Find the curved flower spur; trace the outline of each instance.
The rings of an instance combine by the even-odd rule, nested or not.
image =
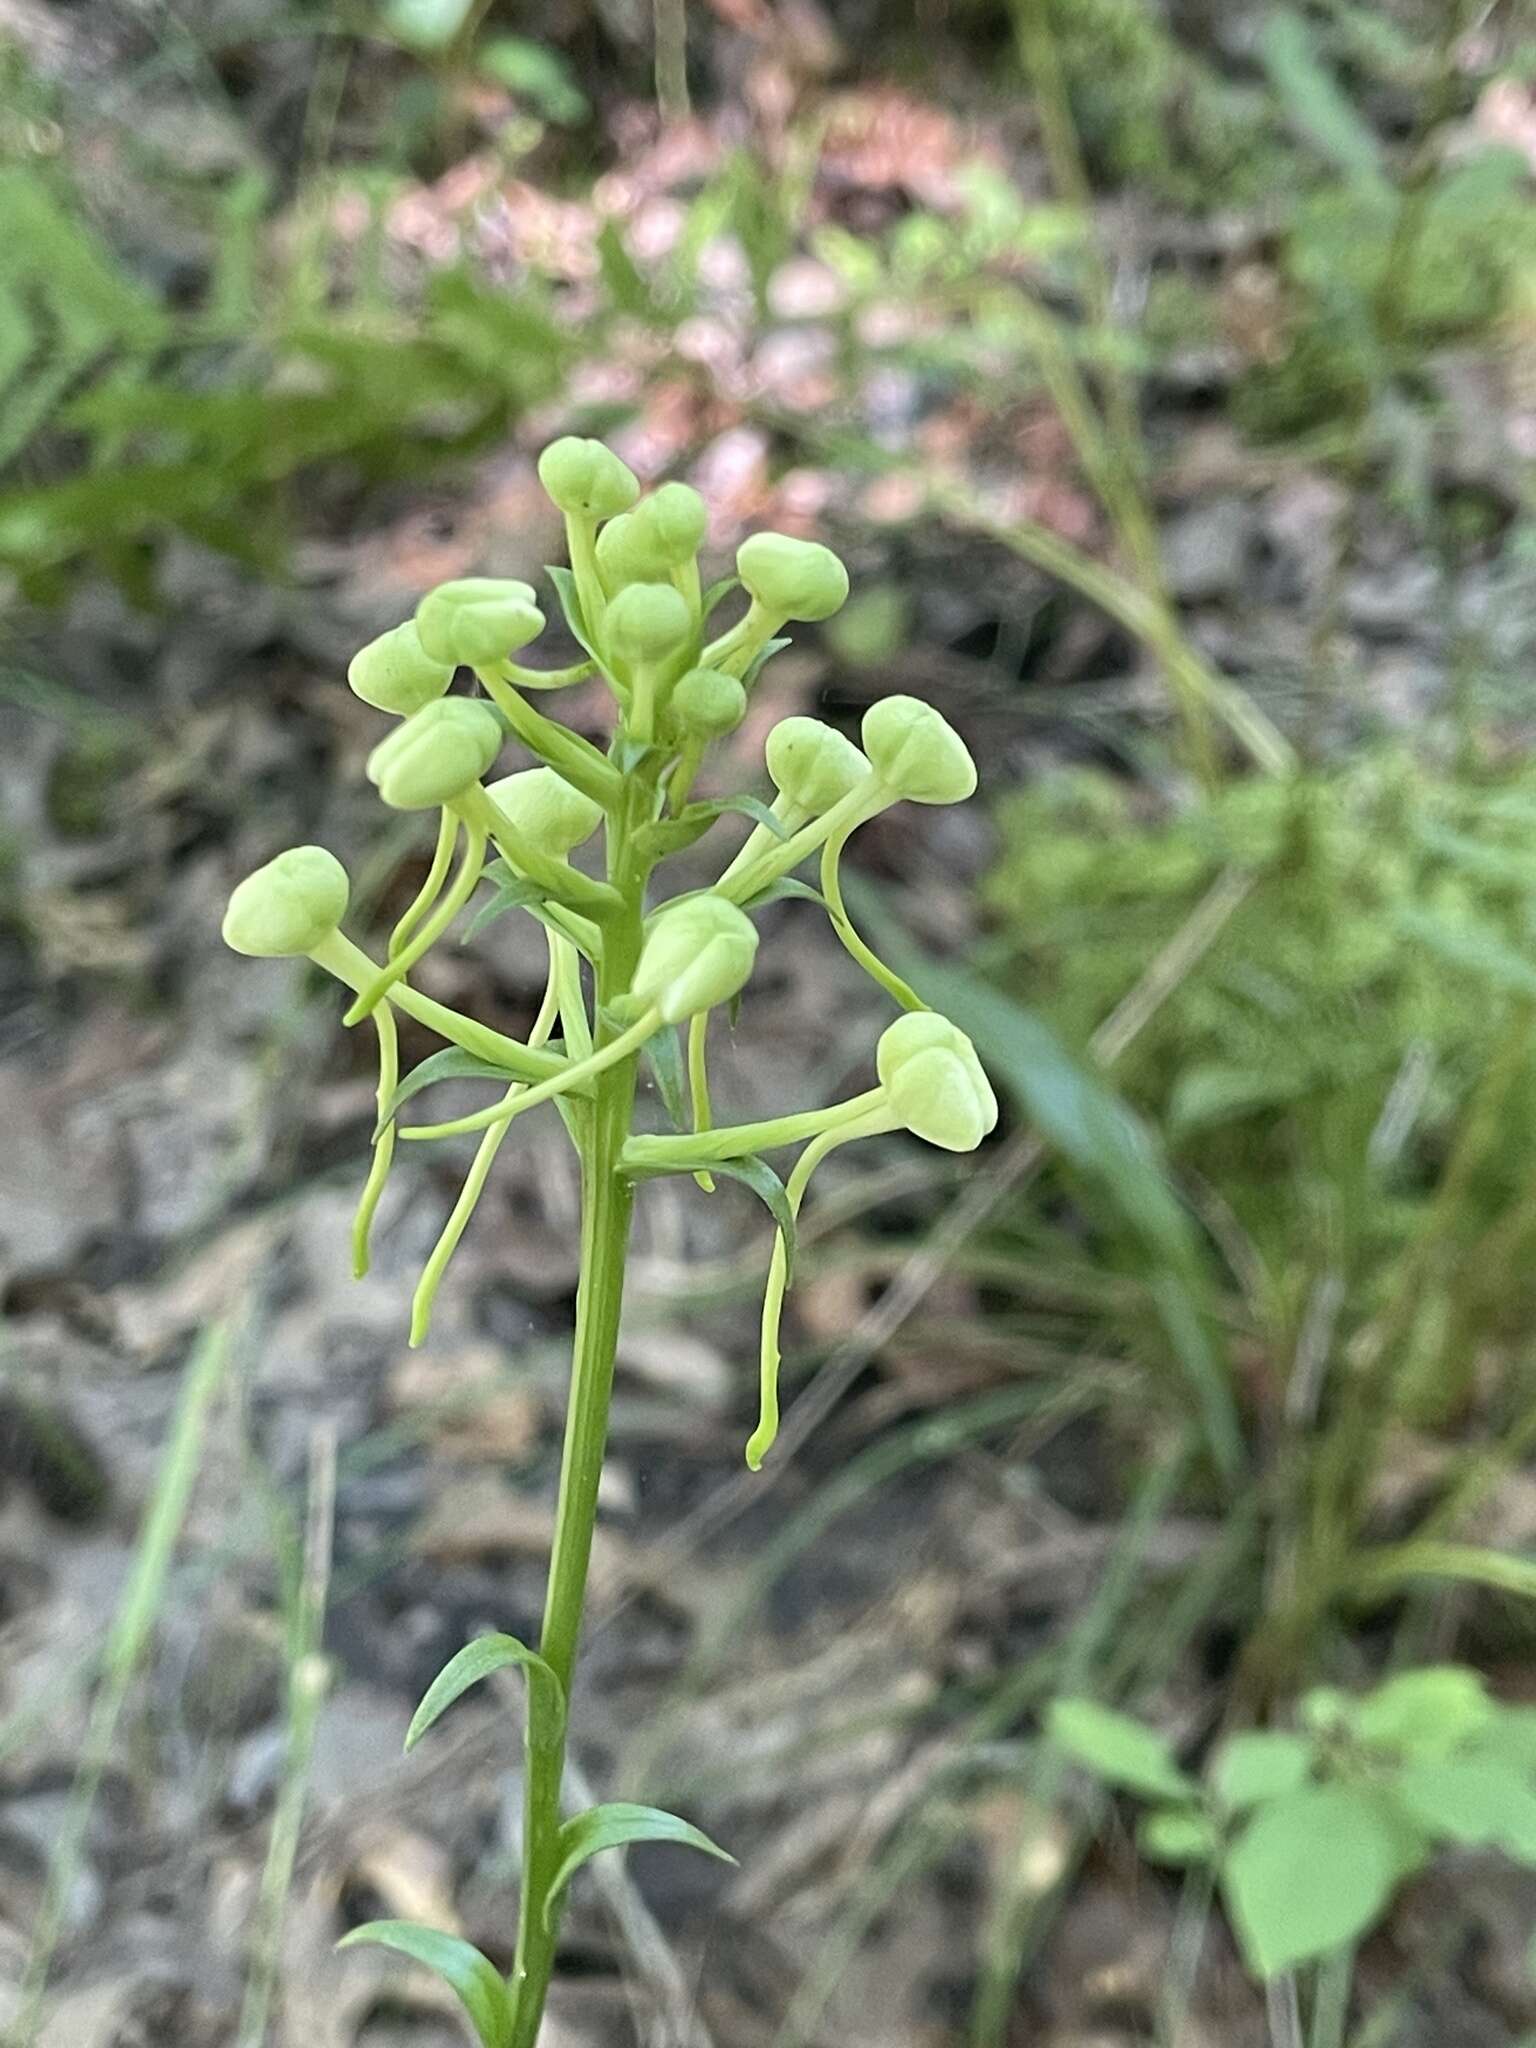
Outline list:
[[[757,1469],[777,1433],[778,1326],[793,1264],[795,1221],[815,1167],[839,1145],[900,1128],[949,1151],[972,1151],[997,1122],[997,1101],[968,1039],[880,960],[850,922],[839,885],[842,851],[858,826],[898,802],[959,803],[976,787],[965,745],[933,707],[905,695],[879,701],[863,719],[861,747],[813,717],[780,721],[765,743],[772,804],[748,795],[699,801],[691,793],[709,746],[742,723],[756,679],[790,623],[829,618],[849,592],[844,565],[823,545],[777,534],[756,534],[737,551],[737,577],[705,593],[697,560],[708,522],[698,493],[673,483],[642,497],[633,474],[603,443],[567,437],[544,451],[538,474],[564,519],[571,567],[548,572],[583,660],[558,670],[523,665],[546,620],[527,582],[470,577],[442,585],[353,659],[347,679],[360,700],[399,721],[368,756],[367,774],[389,807],[437,815],[436,841],[425,880],[376,961],[342,933],[350,889],[340,862],[318,846],[285,851],[236,887],[223,924],[227,943],[244,954],[308,957],[355,993],[346,1022],[370,1020],[378,1046],[378,1128],[354,1233],[355,1270],[366,1271],[370,1228],[398,1143],[478,1137],[474,1160],[412,1300],[411,1343],[426,1337],[435,1295],[515,1119],[554,1101],[581,1163],[582,1240],[571,1387],[544,1620],[537,1651],[505,1635],[478,1638],[449,1663],[417,1711],[412,1742],[466,1689],[500,1666],[519,1664],[528,1679],[522,1892],[514,1964],[506,1976],[468,1943],[404,1922],[373,1923],[347,1939],[386,1942],[438,1971],[454,1988],[483,2048],[531,2048],[539,2032],[567,1883],[597,1850],[641,1839],[673,1840],[723,1854],[687,1823],[651,1808],[618,1804],[564,1818],[560,1798],[566,1728],[605,1439],[635,1183],[658,1174],[737,1177],[764,1199],[777,1223],[762,1318],[759,1418],[745,1455]],[[709,1021],[747,993],[759,943],[753,913],[786,893],[820,904],[848,952],[902,1009],[874,1049],[875,1086],[840,1103],[718,1129],[712,1122],[707,1062]],[[410,977],[480,892],[468,929],[521,910],[544,931],[545,995],[525,1041],[498,1032],[421,993]],[[711,887],[657,902],[655,871],[732,810],[748,813],[754,826]],[[614,736],[604,752],[536,707],[533,698],[597,674],[615,699]],[[487,1105],[447,1121],[403,1123],[402,1111],[416,1095],[444,1080],[486,1082]],[[640,1055],[651,1057],[677,1128],[650,1136],[631,1129]],[[401,1076],[397,1012],[437,1034],[444,1047]],[[713,614],[740,582],[749,602],[736,623],[714,632]],[[535,762],[489,781],[510,739]],[[601,831],[600,877],[571,859]],[[786,1181],[764,1157],[799,1147]],[[472,672],[476,694],[453,691],[461,670]],[[799,875],[815,858],[819,888]]]

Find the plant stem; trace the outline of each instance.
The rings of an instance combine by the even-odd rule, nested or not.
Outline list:
[[[571,1382],[540,1652],[555,1673],[569,1702],[579,1640],[606,1438],[633,1198],[632,1183],[619,1164],[630,1126],[636,1079],[637,1051],[605,1070],[598,1079],[582,1160],[581,1274],[577,1298]],[[511,2048],[533,2048],[539,2032],[555,1955],[560,1913],[546,1908],[559,1865],[560,1795],[564,1767],[565,1731],[553,1742],[537,1743],[529,1719],[523,1790],[523,1880],[516,1956],[511,1981],[516,2003]],[[632,852],[635,830],[644,820],[649,791],[638,777],[609,828],[608,872],[624,903],[607,927],[603,957],[597,971],[597,1049],[620,1035],[606,1020],[608,1005],[629,987],[641,945],[645,866]]]

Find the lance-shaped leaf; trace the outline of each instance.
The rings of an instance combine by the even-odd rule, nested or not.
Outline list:
[[[474,2027],[482,2048],[511,2048],[513,2015],[510,1994],[495,1966],[466,1940],[405,1921],[378,1921],[365,1924],[346,1935],[338,1945],[339,1949],[374,1944],[397,1951],[431,1970],[452,1988]]]
[[[831,915],[830,907],[822,893],[812,885],[796,877],[782,875],[743,903],[742,907],[749,913],[779,900],[801,900],[810,902]]]
[[[668,1117],[676,1130],[684,1128],[686,1120],[686,1077],[683,1059],[676,1028],[669,1025],[654,1035],[642,1049],[645,1062],[655,1081]]]
[[[786,1286],[792,1284],[797,1242],[796,1220],[783,1182],[771,1166],[758,1154],[747,1154],[731,1159],[700,1158],[671,1160],[664,1165],[626,1166],[626,1172],[635,1180],[668,1175],[708,1173],[730,1177],[750,1189],[767,1207],[783,1239],[786,1259]]]
[[[598,663],[601,659],[583,613],[574,575],[568,567],[561,565],[549,565],[546,572],[555,588],[567,626],[573,637],[588,655]]]
[[[691,1824],[661,1809],[629,1803],[614,1803],[595,1807],[566,1821],[559,1833],[560,1860],[545,1902],[546,1926],[554,1906],[573,1875],[593,1856],[604,1850],[641,1842],[670,1842],[694,1848],[734,1866],[736,1859]]]
[[[428,1057],[402,1078],[381,1112],[376,1133],[382,1132],[397,1115],[400,1108],[421,1090],[438,1082],[454,1080],[481,1079],[495,1082],[504,1089],[520,1077],[497,1065],[459,1047],[448,1047]]]
[[[732,811],[746,816],[782,841],[791,836],[783,821],[760,799],[748,794],[688,804],[675,818],[658,820],[636,835],[638,844],[651,857],[659,859],[683,850],[697,841],[723,815]]]
[[[517,1666],[525,1672],[528,1688],[528,1714],[533,1738],[542,1748],[557,1744],[563,1732],[565,1716],[564,1692],[556,1673],[538,1654],[510,1635],[493,1633],[475,1639],[458,1652],[437,1676],[420,1703],[407,1731],[404,1747],[409,1752],[446,1709],[468,1690],[499,1670]]]

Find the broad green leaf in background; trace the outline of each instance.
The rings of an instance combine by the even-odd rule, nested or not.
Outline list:
[[[1398,1883],[1415,1864],[1414,1835],[1378,1795],[1347,1785],[1306,1786],[1260,1807],[1225,1860],[1221,1885],[1248,1964],[1266,1978],[1332,1953],[1360,1936],[1381,1914]]]
[[[665,1810],[628,1803],[613,1803],[593,1808],[572,1818],[562,1826],[559,1840],[562,1859],[551,1884],[545,1911],[554,1905],[577,1870],[600,1851],[641,1842],[668,1842],[689,1846],[734,1866],[735,1859],[697,1828]]]
[[[1209,1774],[1212,1790],[1222,1806],[1237,1813],[1301,1787],[1310,1775],[1314,1753],[1313,1745],[1303,1736],[1279,1731],[1248,1731],[1234,1735],[1220,1746]]]
[[[495,1966],[466,1940],[404,1921],[377,1921],[355,1928],[338,1943],[339,1948],[367,1945],[380,1945],[406,1956],[432,1971],[453,1989],[473,2025],[482,2048],[511,2048],[512,2010],[509,1992]]]
[[[409,1752],[452,1703],[496,1671],[516,1666],[524,1671],[528,1688],[528,1714],[534,1738],[546,1746],[559,1741],[565,1721],[565,1700],[558,1676],[543,1659],[516,1638],[500,1633],[492,1633],[477,1638],[458,1652],[433,1681],[413,1716],[403,1746]]]
[[[592,110],[567,62],[555,49],[522,36],[496,35],[487,38],[476,51],[475,61],[478,71],[525,99],[539,116],[559,126],[577,126]]]
[[[1155,1799],[1189,1801],[1198,1796],[1198,1788],[1180,1769],[1164,1736],[1129,1717],[1085,1697],[1053,1700],[1045,1717],[1048,1740],[1107,1784]]]
[[[1364,1742],[1427,1757],[1444,1756],[1488,1724],[1497,1712],[1478,1673],[1460,1666],[1428,1666],[1398,1674],[1355,1705],[1351,1717],[1354,1733]]]
[[[1419,1758],[1410,1761],[1392,1784],[1392,1793],[1413,1822],[1435,1838],[1467,1846],[1502,1846],[1527,1858],[1536,1853],[1536,1792],[1525,1773],[1512,1765],[1491,1758],[1450,1756],[1440,1759]]]

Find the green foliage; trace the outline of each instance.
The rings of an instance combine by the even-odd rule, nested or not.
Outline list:
[[[1048,1740],[1103,1783],[1160,1802],[1142,1821],[1137,1840],[1154,1862],[1213,1865],[1245,1957],[1255,1974],[1265,1978],[1332,1956],[1370,1931],[1403,1881],[1425,1865],[1440,1847],[1491,1847],[1536,1867],[1536,1750],[1527,1709],[1501,1707],[1489,1697],[1476,1674],[1455,1666],[1403,1671],[1363,1698],[1322,1691],[1301,1702],[1302,1731],[1254,1730],[1227,1739],[1208,1758],[1202,1792],[1181,1772],[1161,1734],[1085,1699],[1054,1701],[1047,1719]]]
[[[365,1924],[351,1931],[337,1946],[379,1945],[394,1950],[429,1969],[452,1988],[475,2030],[481,2048],[511,2048],[514,2013],[510,1992],[493,1964],[466,1940],[405,1921],[379,1921]]]
[[[546,1917],[551,1913],[573,1876],[588,1861],[602,1851],[644,1842],[686,1845],[734,1866],[735,1859],[694,1826],[661,1809],[623,1802],[594,1807],[565,1822],[559,1834],[560,1860],[545,1900]]]
[[[532,1739],[545,1745],[559,1742],[565,1723],[565,1700],[559,1680],[543,1659],[512,1636],[492,1632],[468,1644],[438,1674],[414,1714],[405,1739],[405,1750],[410,1751],[455,1700],[500,1669],[519,1668],[526,1674],[529,1691],[529,1716]]]
[[[1530,987],[1467,971],[1467,948],[1520,964],[1528,956],[1536,901],[1536,777],[1520,762],[1469,764],[1455,774],[1388,749],[1293,779],[1238,782],[1173,817],[1156,815],[1130,787],[1098,772],[1058,776],[1002,807],[1004,852],[986,894],[1004,926],[1001,969],[1071,1047],[1082,1046],[1224,875],[1245,877],[1248,892],[1200,959],[1179,979],[1118,1065],[1118,1085],[1164,1135],[1176,1169],[1214,1188],[1255,1250],[1269,1290],[1256,1308],[1283,1328],[1295,1320],[1319,1270],[1337,1267],[1348,1283],[1342,1337],[1381,1306],[1401,1262],[1427,1225],[1457,1121]],[[1497,1130],[1454,1219],[1466,1246],[1497,1224],[1523,1185],[1516,1105],[1536,1105],[1536,1077],[1521,1063],[1511,1077],[1510,1124]],[[1439,1339],[1426,1318],[1417,1338],[1445,1361],[1465,1337],[1467,1318],[1519,1318],[1531,1290],[1505,1265],[1501,1311],[1467,1270],[1447,1275],[1452,1293]],[[1453,935],[1454,960],[1423,936],[1440,930]]]

